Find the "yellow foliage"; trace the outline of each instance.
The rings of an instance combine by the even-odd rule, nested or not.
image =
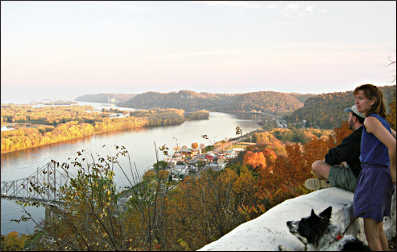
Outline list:
[[[137,129],[147,126],[159,126],[180,124],[185,120],[183,115],[184,111],[175,109],[161,109],[142,112],[134,112],[137,116],[130,116],[118,118],[109,118],[110,113],[104,112],[100,112],[88,113],[92,107],[86,106],[45,107],[41,108],[36,108],[29,106],[4,105],[1,110],[1,121],[8,121],[15,125],[9,125],[17,129],[1,132],[1,152],[4,153],[22,150],[59,142],[91,136],[97,134],[126,130]]]
[[[185,251],[189,251],[191,250],[188,244],[182,239],[178,239],[177,242],[180,243],[178,244],[182,246]]]
[[[25,241],[29,238],[25,235],[19,235],[18,232],[13,231],[4,236],[4,241],[2,245],[1,246],[1,250],[16,251],[21,250],[24,248],[25,244]]]
[[[159,178],[162,179],[167,179],[169,174],[169,171],[165,170],[160,170],[159,173]]]
[[[265,131],[266,132],[255,133],[256,139],[256,143],[262,145],[267,145],[271,144],[275,142],[281,142],[276,138],[275,138],[273,134],[269,132]]]
[[[247,166],[242,166],[241,168],[240,175],[237,179],[233,184],[233,191],[236,193],[242,193],[244,192],[248,193],[251,191],[252,191],[254,183],[255,183],[254,179],[251,173],[246,167]]]
[[[145,181],[150,181],[155,178],[156,174],[154,170],[150,170],[148,171],[144,174],[143,179]]]
[[[259,145],[266,145],[266,147],[273,150],[277,155],[281,155],[286,156],[287,154],[285,149],[285,145],[278,139],[272,134],[275,132],[287,132],[291,131],[288,129],[278,128],[276,129],[271,130],[273,131],[268,131],[256,133],[255,132],[256,142]]]
[[[227,184],[233,183],[237,178],[238,177],[235,171],[231,169],[225,169],[222,176],[219,176],[219,178],[220,182],[226,185]]]

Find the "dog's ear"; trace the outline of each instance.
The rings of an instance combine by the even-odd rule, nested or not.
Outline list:
[[[330,219],[332,211],[332,206],[329,207],[322,212],[320,213],[320,217],[328,219]]]
[[[313,209],[311,211],[311,216],[316,216],[316,215]]]

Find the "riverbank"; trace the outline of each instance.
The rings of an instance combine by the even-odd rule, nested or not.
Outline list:
[[[126,129],[118,130],[107,132],[101,132],[91,135],[64,140],[51,143],[41,144],[43,145],[37,145],[33,147],[23,149],[15,150],[16,151],[1,152],[1,155],[7,155],[5,154],[15,153],[19,151],[23,151],[35,149],[40,149],[40,148],[53,146],[68,143],[75,143],[96,136],[100,136],[116,134],[131,131],[137,132],[151,128],[155,128],[153,127],[147,127],[143,128],[137,128],[133,130]],[[162,126],[165,127],[169,127],[167,126]]]
[[[29,106],[19,107],[15,106],[3,106],[1,118],[2,122],[17,122],[20,124],[31,125],[27,127],[22,126],[1,132],[1,154],[3,154],[45,146],[51,144],[86,138],[94,135],[98,135],[106,133],[113,133],[140,129],[144,128],[170,126],[179,125],[189,120],[204,120],[209,118],[209,111],[199,111],[191,113],[186,113],[182,110],[172,109],[163,109],[145,110],[130,112],[122,117],[115,117],[120,113],[111,113],[107,111],[87,113],[85,109],[89,109],[87,106],[83,107],[79,106],[61,107],[35,108]],[[42,113],[51,115],[43,117]]]

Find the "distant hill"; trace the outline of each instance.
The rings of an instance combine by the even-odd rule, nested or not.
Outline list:
[[[344,108],[351,106],[354,102],[352,91],[320,94],[319,95],[313,94],[286,93],[267,91],[254,92],[238,94],[220,94],[201,92],[197,92],[186,90],[165,93],[157,92],[147,92],[140,94],[113,94],[109,93],[103,94],[84,95],[76,98],[77,101],[98,102],[106,103],[109,98],[115,98],[118,106],[129,107],[140,109],[171,108],[182,109],[188,112],[203,110],[231,113],[242,112],[263,112],[282,115],[284,120],[286,120],[289,126],[302,127],[302,126],[326,129],[332,129],[340,126],[341,122],[347,119],[347,113],[343,112]],[[389,104],[395,96],[396,85],[380,87],[384,95],[387,111],[389,110]],[[302,120],[306,121],[305,126]]]
[[[242,94],[222,94],[200,93],[186,90],[182,90],[178,92],[163,93],[155,92],[148,92],[141,94],[139,94],[124,102],[121,102],[117,105],[121,106],[145,109],[156,108],[174,108],[183,109],[188,112],[200,110],[205,110],[223,112],[264,112],[277,113],[292,112],[304,105],[295,95],[270,91],[255,92]]]
[[[309,98],[304,102],[304,106],[295,111],[290,115],[284,117],[289,126],[295,125],[296,126],[302,126],[302,121],[306,119],[306,126],[311,127],[313,126],[325,129],[331,129],[340,126],[341,122],[348,119],[348,115],[343,110],[345,108],[354,105],[354,100],[353,91],[348,91],[346,92],[340,92],[320,94]],[[380,87],[384,95],[387,112],[389,111],[389,104],[395,96],[396,85],[392,86],[386,86]]]
[[[106,103],[112,99],[113,97],[116,101],[116,103],[123,102],[128,100],[135,96],[137,94],[116,94],[106,93],[103,93],[99,94],[91,94],[80,96],[74,99],[77,101],[90,102],[102,103]]]
[[[308,98],[316,96],[316,94],[306,94],[292,93],[288,93],[293,96],[294,96],[300,101],[304,103]]]

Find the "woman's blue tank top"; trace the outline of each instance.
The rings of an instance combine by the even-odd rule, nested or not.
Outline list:
[[[388,151],[387,147],[374,135],[366,131],[365,127],[363,127],[361,143],[360,158],[361,163],[373,165],[376,165],[389,167],[390,163]],[[389,123],[382,117],[377,114],[373,113],[367,116],[376,117],[389,132],[391,132]]]

